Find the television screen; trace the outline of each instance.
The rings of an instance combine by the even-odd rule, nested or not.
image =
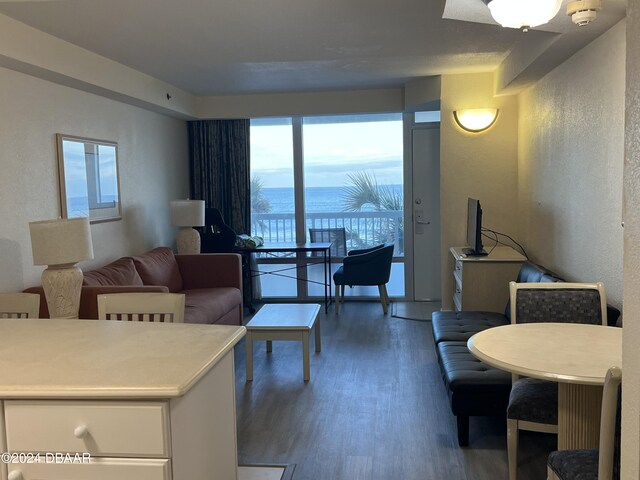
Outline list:
[[[467,229],[467,242],[470,248],[463,249],[463,253],[470,256],[483,256],[488,254],[483,250],[482,239],[482,211],[479,200],[471,198],[468,198]]]

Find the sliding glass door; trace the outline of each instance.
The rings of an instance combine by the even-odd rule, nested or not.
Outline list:
[[[268,244],[296,241],[300,243],[310,240],[311,229],[318,231],[342,231],[346,241],[343,248],[334,249],[334,255],[344,255],[345,249],[364,248],[386,242],[393,242],[395,260],[388,289],[391,296],[404,296],[403,157],[403,127],[401,114],[318,116],[251,120],[252,234],[262,236]],[[261,270],[276,272],[262,282],[262,297],[284,298],[295,296],[320,297],[323,293],[322,286],[313,282],[321,279],[322,267],[314,264],[298,274],[312,281],[301,283],[284,277],[296,273],[295,258],[259,259]],[[346,292],[354,296],[377,297],[377,288],[358,287]],[[341,263],[341,258],[334,258],[334,271]]]

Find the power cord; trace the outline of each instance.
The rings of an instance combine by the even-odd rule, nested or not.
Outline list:
[[[496,246],[498,243],[507,246],[512,246],[499,240],[497,236],[502,236],[508,238],[515,245],[519,248],[524,256],[528,259],[528,256],[524,248],[521,244],[516,241],[510,236],[506,234],[499,232],[493,230],[488,228],[483,227],[482,229],[483,233],[482,234],[488,238],[496,241]],[[485,233],[485,231],[492,233],[495,237],[491,237]]]

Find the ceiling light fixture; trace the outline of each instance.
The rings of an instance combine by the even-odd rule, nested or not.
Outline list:
[[[474,133],[478,133],[486,130],[494,124],[497,118],[498,113],[498,109],[494,108],[482,108],[480,109],[466,109],[458,110],[453,112],[454,118],[457,124],[466,131]]]
[[[571,16],[573,23],[579,26],[583,26],[588,24],[595,20],[597,15],[597,11],[602,10],[602,4],[601,0],[579,0],[570,2],[567,6],[567,15]]]
[[[504,27],[521,29],[526,32],[531,28],[547,23],[556,16],[562,4],[562,0],[482,0],[489,8],[492,16],[498,23]]]

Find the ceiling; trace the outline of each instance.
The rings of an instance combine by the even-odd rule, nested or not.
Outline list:
[[[547,56],[551,67],[536,68],[536,77],[546,72],[570,53],[558,55],[556,37],[576,37],[569,43],[573,52],[624,16],[625,0],[604,0],[609,13],[590,26],[578,29],[565,15],[559,15],[552,33],[541,31],[526,34],[494,25],[482,0],[232,0],[22,0],[0,1],[0,13],[173,85],[198,96],[399,87],[413,78],[443,74],[495,71],[519,50],[536,51],[535,60]]]

